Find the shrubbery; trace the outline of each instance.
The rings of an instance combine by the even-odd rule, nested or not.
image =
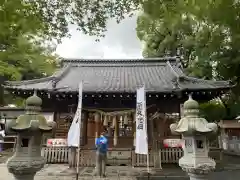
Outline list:
[[[239,114],[240,116],[240,102],[227,102],[223,103],[223,102],[217,99],[216,100],[208,101],[210,102],[200,104],[200,115],[208,120],[208,122],[214,122],[222,120],[230,120],[235,119]]]

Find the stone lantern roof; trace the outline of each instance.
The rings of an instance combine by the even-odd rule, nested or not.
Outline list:
[[[216,132],[217,130],[218,129],[216,124],[214,123],[208,123],[206,119],[204,118],[199,117],[199,104],[197,101],[193,100],[191,95],[190,95],[188,100],[184,103],[183,107],[184,111],[184,116],[178,123],[174,124],[171,125],[170,128],[173,132],[183,134],[190,134],[192,135],[200,133],[207,133]]]
[[[26,100],[26,106],[36,106],[40,107],[42,104],[42,99],[39,97],[37,95],[36,90],[33,95],[33,96],[28,97]]]
[[[32,130],[37,130],[48,131],[52,130],[52,127],[48,125],[47,121],[43,115],[39,114],[39,112],[41,108],[42,103],[42,99],[41,98],[37,96],[36,92],[35,91],[34,95],[26,99],[26,114],[22,115],[20,115],[17,119],[14,125],[10,128],[15,131]]]

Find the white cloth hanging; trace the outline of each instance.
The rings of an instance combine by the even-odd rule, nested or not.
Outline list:
[[[77,110],[74,117],[69,130],[68,133],[67,142],[69,147],[78,147],[80,146],[79,142],[80,144],[81,127],[81,119],[82,103],[82,94],[83,84],[82,81],[79,85],[79,94],[78,105]]]

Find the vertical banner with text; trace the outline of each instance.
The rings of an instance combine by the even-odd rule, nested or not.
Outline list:
[[[146,98],[145,91],[144,87],[137,89],[137,94],[136,113],[136,132],[135,149],[135,153],[140,154],[144,154],[148,155],[148,141],[147,134],[146,109]]]
[[[81,120],[82,104],[82,94],[83,84],[82,81],[79,85],[79,96],[77,109],[71,125],[69,129],[67,140],[68,146],[71,147],[79,147],[80,145],[80,138],[81,132],[80,134],[81,128]]]

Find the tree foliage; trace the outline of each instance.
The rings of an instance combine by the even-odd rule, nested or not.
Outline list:
[[[143,6],[144,13],[138,17],[138,21],[137,32],[139,39],[146,43],[143,53],[144,56],[162,56],[166,51],[170,51],[172,54],[176,54],[177,47],[181,47],[181,53],[184,58],[184,64],[193,75],[210,79],[212,78],[212,64],[216,65],[216,79],[231,80],[239,85],[240,81],[240,77],[239,40],[240,26],[238,25],[240,22],[239,18],[240,2],[231,0],[227,1],[221,0],[212,1],[208,0],[196,1],[192,0],[188,1],[180,0],[165,0],[161,1],[148,1],[147,5]]]
[[[209,122],[217,122],[226,118],[226,109],[224,105],[218,102],[214,101],[209,101],[211,102],[208,102],[200,104],[200,112],[201,116],[205,118]]]
[[[27,1],[15,0],[9,0],[5,1],[1,1],[0,4],[0,85],[6,80],[23,80],[37,78],[51,74],[54,70],[56,66],[57,60],[56,62],[57,57],[53,55],[54,45],[53,43],[49,43],[52,38],[60,38],[65,34],[64,30],[60,29],[61,33],[58,33],[57,29],[48,30],[49,27],[54,27],[54,25],[44,21],[43,17],[34,5]],[[1,98],[3,90],[0,86],[0,88]],[[0,100],[0,104],[2,104],[2,97]]]
[[[24,21],[30,23],[35,27],[35,23],[40,22],[39,24],[41,31],[44,35],[48,34],[48,38],[52,39],[57,37],[59,41],[68,34],[68,25],[73,24],[77,25],[78,30],[79,30],[86,34],[99,36],[100,37],[104,36],[104,32],[106,31],[107,19],[115,17],[119,23],[126,15],[126,14],[131,15],[139,6],[141,1],[137,0],[96,0],[87,0],[89,1],[81,0],[8,0],[6,1],[2,1],[0,5],[5,13],[9,9],[9,5],[12,8],[19,8],[16,15],[24,16]],[[27,19],[26,16],[32,17]],[[13,7],[12,4],[16,4]]]
[[[47,46],[45,40],[49,37],[57,37],[57,35],[54,36],[51,31],[46,32],[48,24],[43,20],[39,12],[35,10],[35,6],[32,5],[26,2],[28,1],[14,0],[10,0],[6,1],[1,1],[0,12],[0,76],[3,76],[5,80],[14,80],[29,79],[39,77],[45,74],[51,74],[56,63],[55,58],[52,54],[53,50],[52,45]]]

